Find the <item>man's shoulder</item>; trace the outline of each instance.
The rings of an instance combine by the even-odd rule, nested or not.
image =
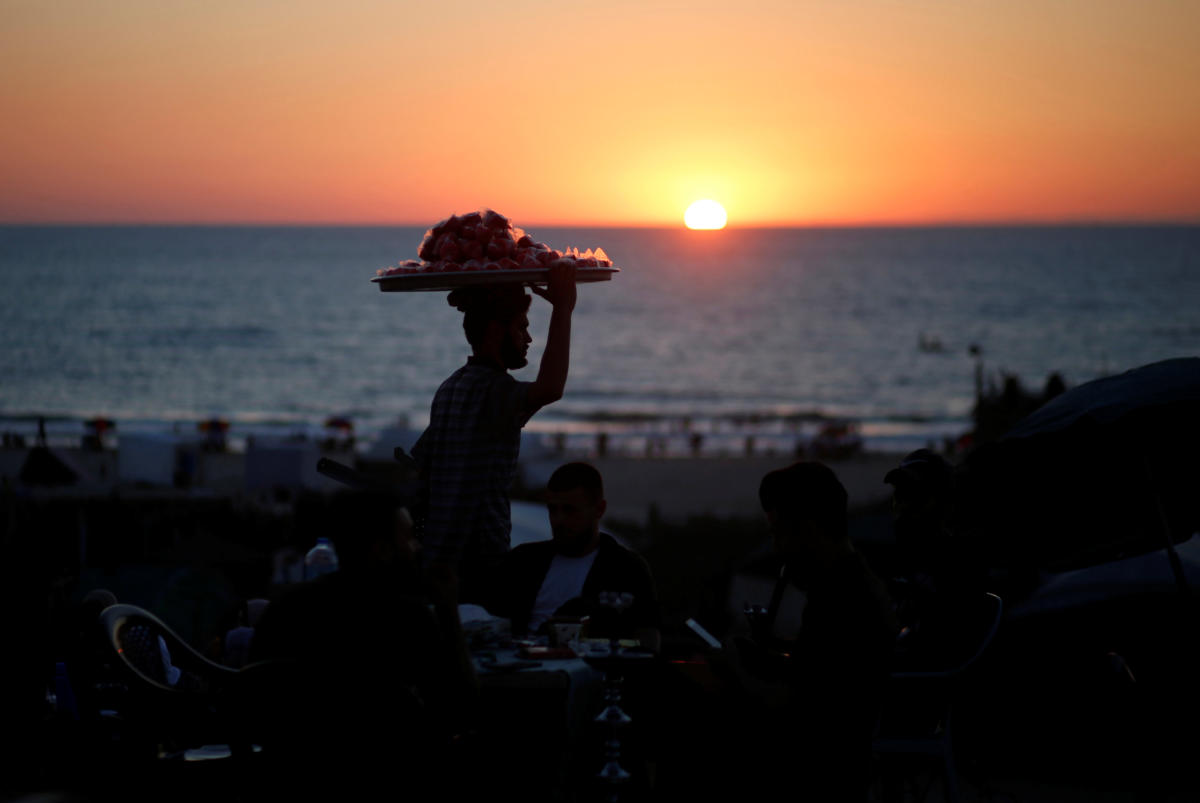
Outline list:
[[[469,399],[475,399],[474,404],[495,403],[503,404],[503,398],[513,395],[532,384],[516,379],[508,371],[492,365],[480,363],[468,363],[458,369],[442,382],[434,396],[434,404],[461,403]]]
[[[528,570],[532,568],[549,564],[555,553],[554,541],[550,540],[530,542],[519,545],[508,552],[505,560],[511,571],[518,572],[523,569]]]
[[[452,373],[440,384],[437,393],[443,393],[448,392],[461,385],[477,383],[489,373],[481,370],[481,366],[473,365],[469,363],[461,366]]]
[[[601,531],[600,534],[598,549],[611,552],[614,554],[622,554],[634,556],[640,558],[640,556],[637,552],[620,542],[617,538],[606,532]]]
[[[519,381],[513,377],[507,369],[485,361],[476,361],[471,359],[449,376],[445,382],[456,381],[469,381],[489,383],[498,381],[515,383]]]
[[[650,573],[649,564],[641,554],[623,544],[614,537],[607,533],[601,532],[600,542],[597,549],[598,557],[602,556],[605,561],[621,565],[627,568],[635,567],[649,575]]]
[[[515,547],[510,551],[509,556],[515,559],[520,559],[544,555],[554,550],[554,544],[553,540],[543,540],[541,541],[526,542]]]

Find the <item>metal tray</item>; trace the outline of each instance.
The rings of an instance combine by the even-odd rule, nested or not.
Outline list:
[[[375,277],[370,280],[378,285],[381,292],[440,291],[451,290],[463,286],[513,283],[545,285],[548,281],[549,268],[518,268],[520,269],[409,273]],[[579,267],[576,272],[576,283],[589,283],[609,280],[621,269],[614,267],[597,268]]]

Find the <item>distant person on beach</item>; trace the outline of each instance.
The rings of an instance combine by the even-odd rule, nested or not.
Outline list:
[[[553,540],[525,544],[514,549],[506,558],[501,571],[494,613],[511,619],[513,633],[536,633],[553,615],[590,616],[590,635],[602,637],[636,637],[656,648],[658,641],[658,614],[655,586],[646,560],[621,545],[598,527],[606,509],[602,477],[592,465],[575,461],[559,467],[547,481],[546,500]],[[602,603],[614,594],[626,594],[629,606],[619,613]]]
[[[509,548],[511,528],[509,490],[517,474],[521,430],[536,411],[562,397],[568,375],[572,310],[576,301],[575,267],[567,265],[552,266],[547,289],[530,288],[553,306],[540,368],[534,382],[520,382],[508,373],[525,366],[531,339],[527,314],[531,299],[518,284],[458,288],[449,294],[448,302],[464,313],[463,327],[472,352],[466,363],[441,384],[432,401],[429,426],[412,450],[420,470],[423,506],[421,535],[423,558],[431,580],[460,590],[464,601],[480,601],[486,597],[486,580]]]
[[[776,551],[784,563],[777,590],[753,641],[739,640],[736,670],[743,684],[741,708],[751,720],[743,725],[759,732],[741,773],[767,789],[800,787],[806,800],[862,800],[866,795],[871,739],[898,629],[885,588],[850,541],[847,528],[847,492],[832,470],[817,462],[800,462],[767,474],[761,482],[759,495]],[[805,593],[807,599],[798,633],[790,639],[775,634],[771,626],[778,602],[789,586]]]

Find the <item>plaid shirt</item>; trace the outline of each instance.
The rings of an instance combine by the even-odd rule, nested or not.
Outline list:
[[[508,491],[517,473],[521,429],[530,417],[525,409],[529,383],[517,381],[501,368],[473,358],[441,384],[433,399],[429,426],[412,451],[422,469],[426,506],[422,546],[423,560],[444,559],[456,564],[463,558],[504,553],[509,550],[511,525]]]

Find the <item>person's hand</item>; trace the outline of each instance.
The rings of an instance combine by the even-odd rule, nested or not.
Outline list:
[[[576,302],[576,265],[572,262],[563,261],[550,266],[548,284],[546,290],[530,284],[530,290],[548,301],[556,308],[560,308],[568,312],[573,310]]]

